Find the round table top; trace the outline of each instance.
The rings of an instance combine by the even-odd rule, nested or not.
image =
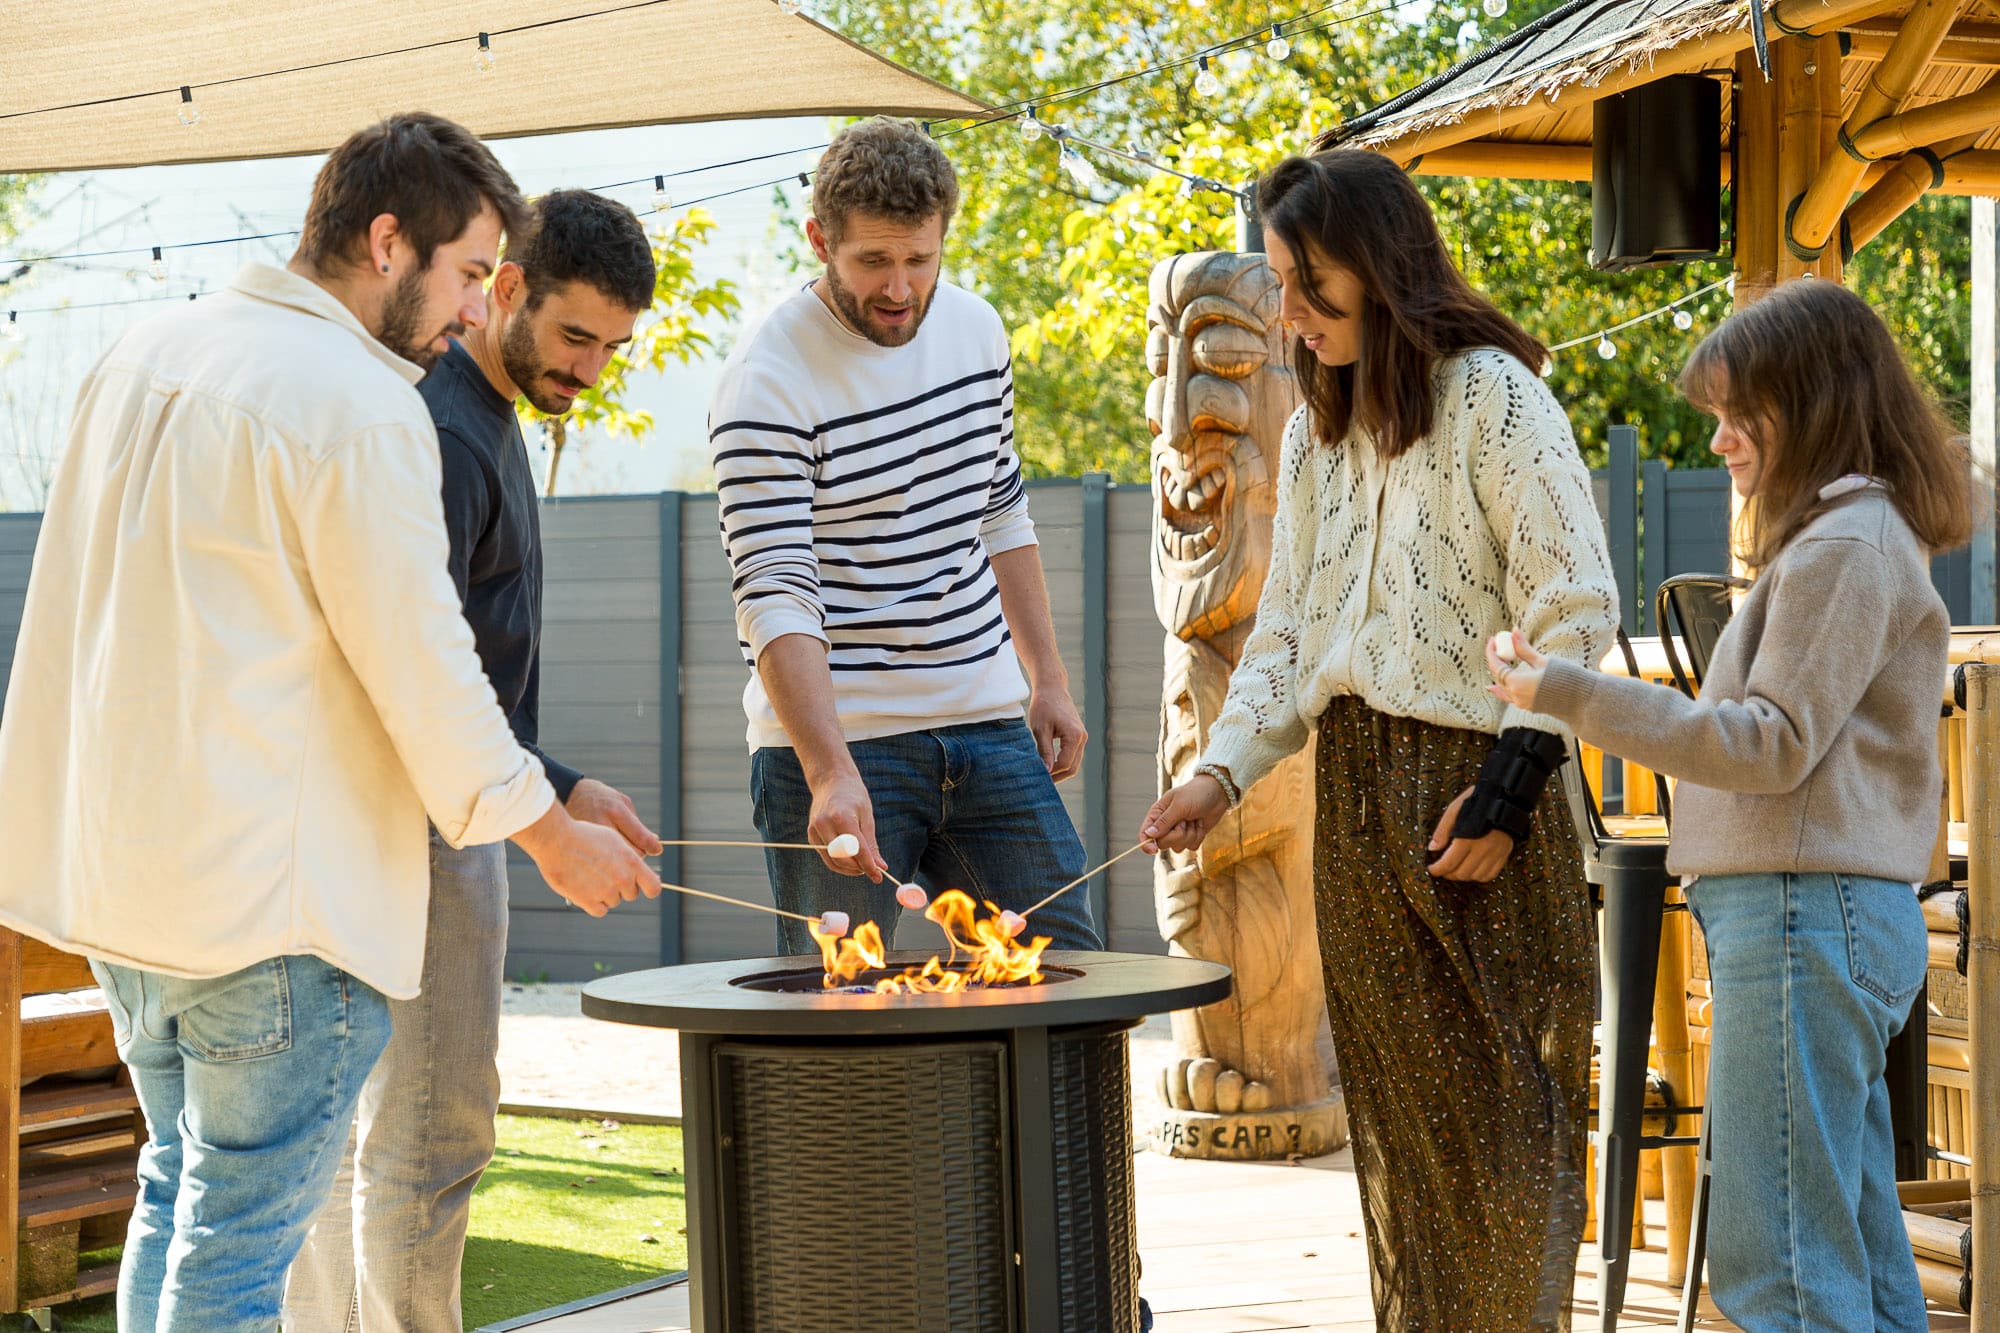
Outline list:
[[[821,970],[817,956],[739,960],[674,966],[618,975],[589,983],[582,994],[582,1013],[604,1020],[722,1035],[829,1037],[941,1035],[987,1030],[1067,1026],[1130,1019],[1212,1003],[1227,997],[1232,986],[1229,967],[1188,957],[1092,952],[1048,952],[1042,958],[1050,969],[1074,970],[1081,975],[1032,986],[991,987],[947,994],[909,995],[859,994],[837,991],[775,991],[738,983],[777,973]],[[888,957],[892,969],[922,964],[930,954],[903,950]]]

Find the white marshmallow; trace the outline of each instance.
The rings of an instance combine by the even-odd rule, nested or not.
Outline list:
[[[1025,928],[1026,920],[1023,916],[1010,910],[1003,910],[1000,917],[1002,926],[1007,936],[1011,938],[1020,935]]]
[[[851,858],[857,856],[862,848],[858,838],[852,834],[842,834],[835,837],[828,845],[828,853],[835,858]]]
[[[1495,654],[1503,661],[1511,663],[1519,660],[1513,641],[1512,631],[1502,631],[1494,636],[1490,643]]]
[[[910,910],[923,910],[928,904],[928,896],[920,886],[905,883],[898,888],[895,896],[900,905]]]
[[[839,911],[828,911],[819,916],[819,925],[822,932],[836,938],[846,936],[850,922],[847,914]]]

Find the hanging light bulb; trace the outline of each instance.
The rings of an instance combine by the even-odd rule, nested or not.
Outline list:
[[[180,104],[177,110],[177,118],[182,125],[190,128],[201,123],[203,114],[200,108],[194,103],[191,87],[184,85],[179,88]]]
[[[1600,335],[1600,339],[1596,347],[1596,351],[1600,358],[1608,361],[1615,358],[1618,353],[1617,347],[1607,335]]]
[[[805,9],[804,0],[777,0],[781,13],[794,16],[799,14]]]
[[[1037,115],[1035,109],[1031,107],[1025,111],[1019,125],[1019,132],[1024,142],[1032,143],[1042,139],[1044,132],[1044,128]]]
[[[1061,146],[1060,165],[1079,185],[1088,190],[1100,184],[1102,178],[1095,165],[1072,145],[1066,142]]]
[[[151,252],[151,258],[149,266],[150,275],[155,282],[163,282],[167,279],[168,273],[161,246],[153,246]]]
[[[1673,315],[1673,322],[1676,328],[1683,331],[1691,329],[1695,320],[1691,313],[1684,309],[1676,309]]]
[[[11,342],[19,342],[23,337],[23,332],[18,323],[18,312],[9,311],[6,322],[0,325],[0,337]]]
[[[1508,0],[1483,0],[1482,10],[1487,17],[1496,19],[1505,15],[1508,9]]]
[[[654,180],[653,203],[655,210],[661,212],[669,211],[672,206],[671,196],[664,183],[664,175],[656,175]]]
[[[1287,60],[1291,52],[1291,43],[1282,35],[1282,25],[1274,24],[1271,30],[1271,36],[1265,47],[1266,54],[1271,61],[1280,62]]]
[[[1199,71],[1194,81],[1193,87],[1196,94],[1204,98],[1213,97],[1221,91],[1220,80],[1210,67],[1209,57],[1203,55],[1199,60]]]
[[[1545,357],[1539,369],[1540,378],[1548,379],[1553,376],[1555,366],[1552,357]]]
[[[478,34],[475,58],[475,69],[480,73],[490,73],[495,68],[496,58],[491,48],[489,34],[482,32]]]

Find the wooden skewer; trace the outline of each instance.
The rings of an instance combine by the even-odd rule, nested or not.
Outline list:
[[[1142,850],[1144,843],[1134,845],[1055,891],[1018,915],[1024,919],[1064,894],[1084,883],[1123,859]]]
[[[708,847],[800,849],[824,852],[828,849],[826,845],[807,843],[781,842],[766,842],[746,840],[662,840],[662,847]]]
[[[661,888],[735,906],[817,925],[821,923],[822,917],[795,913],[772,906],[751,902],[689,887],[663,882]]]

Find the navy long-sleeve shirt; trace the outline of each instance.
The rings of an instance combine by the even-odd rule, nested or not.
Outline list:
[[[482,664],[518,740],[541,759],[560,800],[566,802],[582,774],[549,758],[538,746],[539,644],[541,629],[542,559],[536,486],[512,403],[498,392],[468,352],[456,341],[418,387],[432,414],[439,437],[443,475],[442,502],[450,543],[450,567]]]

